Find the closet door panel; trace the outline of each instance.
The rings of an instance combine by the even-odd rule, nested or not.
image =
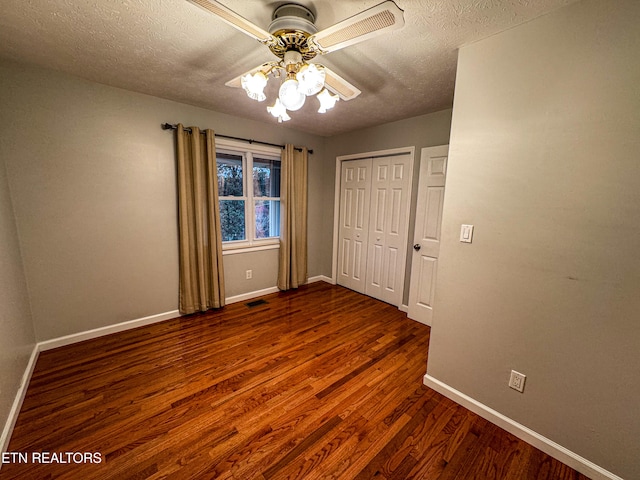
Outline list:
[[[373,201],[371,202],[367,280],[365,290],[366,294],[395,305],[400,305],[402,300],[407,243],[407,235],[411,182],[411,155],[407,154],[386,157],[374,158],[372,162],[373,176],[371,190],[375,193]]]
[[[367,260],[370,208],[371,159],[342,161],[340,201],[338,269],[337,283],[361,293],[365,293],[365,283],[367,267]]]

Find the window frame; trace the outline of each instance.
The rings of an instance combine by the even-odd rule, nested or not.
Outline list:
[[[276,160],[281,162],[281,148],[253,144],[249,144],[228,139],[215,139],[216,150],[216,172],[217,170],[217,157],[218,153],[242,156],[243,182],[243,196],[239,197],[229,196],[219,196],[219,200],[245,200],[245,240],[222,241],[223,255],[280,248],[280,236],[261,239],[256,239],[255,201],[260,200],[280,200],[280,215],[282,215],[282,208],[281,197],[255,197],[253,190],[253,156],[266,160]]]

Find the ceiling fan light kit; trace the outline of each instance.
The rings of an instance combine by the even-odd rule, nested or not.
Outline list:
[[[242,87],[246,92],[249,97],[260,102],[265,100],[266,96],[264,92],[264,88],[266,87],[268,79],[264,73],[259,71],[254,74],[248,74],[242,77]]]
[[[267,111],[275,117],[277,118],[279,123],[290,120],[291,118],[287,113],[287,111],[283,104],[281,103],[279,97],[273,106],[268,106]]]
[[[305,6],[293,3],[284,4],[275,9],[268,32],[260,28],[216,0],[187,0],[217,17],[268,47],[279,60],[265,63],[226,83],[227,87],[242,87],[250,98],[260,102],[266,99],[264,91],[270,76],[284,79],[279,89],[279,94],[273,105],[266,108],[280,122],[291,120],[286,110],[297,111],[304,105],[307,96],[316,95],[320,104],[318,112],[323,113],[332,108],[339,99],[347,101],[357,97],[362,91],[325,66],[317,63],[310,63],[318,54],[323,55],[360,42],[384,33],[401,28],[404,24],[403,12],[392,0],[385,1],[319,32],[315,25],[315,14]]]
[[[318,111],[320,113],[324,113],[328,110],[334,107],[339,98],[337,95],[332,95],[327,89],[323,89],[317,96],[320,103],[320,107]]]
[[[286,109],[292,111],[297,111],[304,105],[306,97],[305,94],[299,91],[299,84],[295,77],[292,76],[283,82],[279,90],[279,99]]]
[[[299,85],[298,89],[308,96],[317,94],[323,89],[326,75],[323,67],[318,68],[315,64],[304,64],[299,70],[296,76]]]

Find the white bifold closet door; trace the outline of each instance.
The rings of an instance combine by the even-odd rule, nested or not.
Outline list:
[[[340,205],[338,265],[338,284],[361,293],[365,293],[365,281],[368,243],[369,219],[369,204],[371,184],[371,158],[362,160],[342,161]]]
[[[412,155],[406,154],[342,161],[341,178],[338,259],[338,284],[397,306],[401,305],[404,286],[404,277],[407,246],[407,229],[409,213],[412,169]]]

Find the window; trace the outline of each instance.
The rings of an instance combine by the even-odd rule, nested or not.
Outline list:
[[[223,249],[228,250],[241,248],[277,246],[280,232],[280,173],[281,165],[279,149],[257,147],[250,145],[216,139],[217,149],[217,169]]]
[[[255,239],[279,237],[280,233],[280,160],[257,158],[253,158],[253,178],[254,211],[255,227]]]

